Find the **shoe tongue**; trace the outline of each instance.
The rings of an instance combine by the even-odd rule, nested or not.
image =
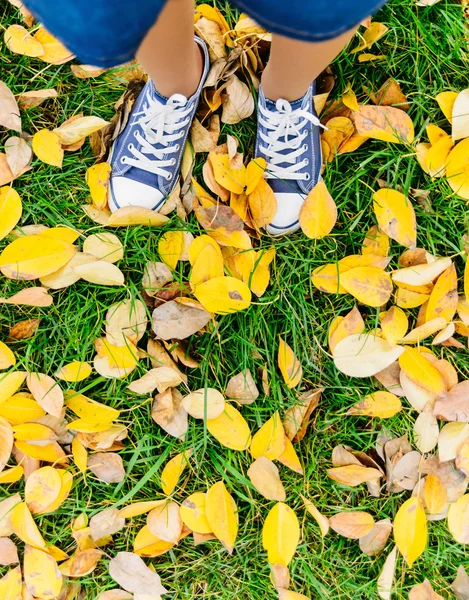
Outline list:
[[[168,101],[168,98],[159,93],[156,89],[152,80],[149,80],[148,84],[148,91],[149,97],[153,100],[155,100],[164,105],[166,105]]]

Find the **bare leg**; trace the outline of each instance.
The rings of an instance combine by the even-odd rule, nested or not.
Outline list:
[[[269,99],[275,101],[282,98],[291,102],[301,98],[307,91],[310,85],[340,52],[350,40],[356,30],[354,29],[334,39],[318,43],[312,43],[296,40],[275,34],[273,36],[270,58],[262,77],[262,84],[265,96]]]
[[[203,61],[201,53],[194,41],[194,0],[168,0],[158,18],[157,22],[149,32],[138,50],[137,58],[153,81],[157,90],[163,95],[168,97],[175,93],[191,96],[196,90],[201,78],[203,67]]]

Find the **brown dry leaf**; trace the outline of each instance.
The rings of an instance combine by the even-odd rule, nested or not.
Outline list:
[[[341,512],[329,518],[329,525],[335,532],[349,539],[359,539],[369,534],[372,530],[375,524],[374,519],[369,513],[360,511],[354,511],[352,512]]]
[[[95,542],[107,536],[111,536],[125,527],[125,518],[119,517],[119,509],[115,508],[111,508],[102,511],[93,516],[90,520],[89,525],[92,537]]]
[[[93,548],[87,548],[83,550],[78,549],[70,559],[62,563],[59,568],[62,574],[71,577],[81,577],[89,574],[93,572],[104,553],[100,550]]]
[[[396,106],[402,110],[407,111],[410,109],[410,104],[400,88],[400,84],[393,78],[389,78],[384,83],[379,90],[376,95],[371,95],[371,99],[374,104],[384,106]]]
[[[85,264],[96,262],[96,258],[94,256],[86,254],[82,252],[77,252],[68,263],[56,271],[40,278],[40,282],[46,287],[54,290],[68,287],[80,280],[80,276],[75,271],[75,267]]]
[[[330,478],[339,483],[351,487],[355,487],[363,483],[377,479],[382,477],[382,472],[376,468],[362,466],[362,465],[351,464],[346,466],[336,467],[327,470],[327,474]]]
[[[126,552],[120,552],[109,562],[109,575],[124,589],[135,594],[148,594],[149,589],[155,594],[166,594],[167,590],[161,585],[160,577],[153,571],[147,567],[142,559],[134,553]]]
[[[453,582],[452,581],[451,587],[457,599],[458,600],[469,600],[469,577],[463,566],[464,565],[460,565],[457,572],[457,576]]]
[[[1,537],[0,540],[0,565],[7,566],[13,564],[19,563],[18,553],[17,548],[13,541],[8,538]]]
[[[9,88],[4,82],[0,81],[0,125],[7,129],[11,129],[20,133],[22,128],[18,105],[16,100]]]
[[[165,263],[161,262],[154,262],[148,261],[145,266],[144,273],[142,280],[142,286],[148,296],[156,297],[158,292],[168,283],[172,282],[173,278],[173,273]]]
[[[101,481],[108,483],[119,483],[125,479],[125,473],[122,459],[118,454],[110,452],[102,452],[91,455],[88,459],[88,469]]]
[[[247,472],[249,479],[258,492],[263,496],[269,500],[281,501],[282,503],[286,498],[286,493],[279,476],[279,472],[275,464],[270,460],[264,456],[260,456],[252,463]]]
[[[181,404],[182,396],[178,390],[174,389],[169,389],[155,396],[151,414],[154,421],[165,431],[172,436],[183,440],[188,430],[188,416]]]
[[[100,594],[95,600],[131,600],[134,598],[133,595],[123,590],[115,588],[115,589],[106,591]]]
[[[157,389],[159,393],[165,392],[169,388],[176,387],[181,384],[183,380],[179,371],[171,367],[164,366],[152,369],[139,379],[131,383],[127,388],[131,391],[137,394],[152,394]]]
[[[426,578],[422,584],[416,585],[411,589],[408,596],[409,600],[444,600],[444,598],[433,590],[432,586]]]
[[[53,298],[44,287],[33,287],[24,289],[8,298],[0,298],[0,304],[8,304],[41,307],[47,307],[53,304]]]
[[[454,387],[442,398],[436,401],[434,409],[434,415],[441,420],[450,421],[469,422],[469,398],[468,394],[469,386],[469,381],[463,381]]]
[[[259,396],[259,391],[249,369],[245,369],[230,379],[227,385],[225,394],[227,398],[236,400],[242,404],[252,404]]]
[[[388,367],[397,360],[404,350],[402,346],[391,345],[386,341],[370,333],[368,334],[354,334],[345,338],[338,343],[334,351],[334,361],[336,366],[339,370],[347,375],[354,377],[366,377],[375,375]]]
[[[83,79],[94,78],[98,77],[102,74],[108,70],[105,68],[96,67],[91,65],[84,65],[80,64],[78,65],[72,64],[74,65],[70,65],[70,69],[74,76],[79,79]]]
[[[369,556],[374,556],[380,553],[384,548],[392,531],[392,524],[389,518],[376,522],[370,532],[364,536],[360,538],[359,543],[360,549]]]
[[[205,327],[211,319],[211,315],[200,305],[196,303],[184,304],[175,301],[171,301],[163,304],[155,309],[152,316],[152,326],[153,330],[158,337],[164,340],[175,339],[184,339],[196,333]]]
[[[218,115],[212,115],[207,129],[203,126],[199,120],[195,118],[191,127],[190,134],[193,150],[196,153],[213,151],[217,146],[220,133],[220,119]]]
[[[236,124],[252,115],[254,111],[254,99],[250,90],[246,84],[242,82],[235,74],[228,78],[224,89],[227,95],[227,97],[223,105],[221,121],[226,124]]]
[[[58,94],[54,87],[48,89],[25,92],[21,94],[16,97],[18,104],[20,108],[25,110],[37,107],[41,104],[46,100],[50,98],[54,98],[58,96]]]
[[[64,401],[63,393],[58,383],[54,381],[51,377],[41,373],[29,373],[26,380],[27,386],[34,398],[43,409],[50,414],[58,418],[62,418],[62,413]]]
[[[5,153],[7,162],[12,174],[15,178],[25,172],[25,170],[30,164],[32,156],[32,152],[31,148],[24,139],[17,136],[12,136],[5,141]]]
[[[128,344],[127,340],[135,344],[142,338],[146,330],[148,321],[145,307],[142,301],[137,299],[120,301],[109,308],[106,315],[106,339],[112,344],[116,346],[124,346]]]
[[[329,348],[332,354],[339,341],[353,334],[361,334],[365,329],[365,324],[361,315],[356,306],[344,317],[336,317],[331,324],[329,328],[328,338]]]
[[[147,516],[147,524],[148,528],[153,535],[159,539],[172,544],[176,544],[179,540],[182,532],[183,524],[180,514],[180,505],[173,501],[164,504],[151,510]]]
[[[285,433],[290,441],[296,442],[301,441],[305,436],[311,415],[318,405],[321,395],[324,390],[322,387],[317,389],[308,391],[301,394],[298,399],[298,403],[289,408],[285,413],[283,419],[283,424]]]

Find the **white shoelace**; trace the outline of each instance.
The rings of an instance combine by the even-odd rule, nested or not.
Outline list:
[[[316,116],[303,109],[293,109],[288,101],[279,98],[276,103],[276,112],[268,110],[260,105],[259,122],[267,131],[267,135],[260,131],[260,138],[265,145],[260,144],[260,150],[267,158],[268,164],[265,177],[288,180],[306,180],[311,177],[309,173],[300,171],[310,163],[308,158],[300,159],[308,149],[308,145],[303,143],[309,132],[304,127],[309,121],[315,126],[324,127]],[[279,166],[285,163],[289,166]]]
[[[192,110],[191,106],[187,107],[187,98],[180,94],[174,94],[168,100],[166,104],[162,104],[156,100],[149,99],[148,103],[144,104],[143,110],[133,116],[140,117],[137,122],[143,130],[143,135],[136,129],[133,134],[140,146],[140,151],[132,143],[127,146],[134,159],[124,155],[122,162],[163,177],[170,181],[172,174],[166,167],[176,166],[176,158],[164,159],[168,154],[174,154],[180,150],[180,144],[173,143],[185,136],[184,129],[190,122],[189,114]],[[161,148],[154,148],[157,143]]]

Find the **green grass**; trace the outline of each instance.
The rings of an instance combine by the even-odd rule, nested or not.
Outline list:
[[[381,429],[411,437],[415,414],[408,408],[387,422],[342,416],[349,406],[376,388],[372,380],[349,379],[335,370],[327,350],[327,331],[332,318],[353,308],[351,296],[327,296],[311,285],[310,274],[315,267],[359,251],[364,234],[374,222],[370,199],[380,177],[390,185],[430,190],[431,214],[416,206],[419,245],[444,256],[460,253],[468,221],[466,203],[454,195],[444,179],[429,180],[407,147],[370,141],[353,154],[340,157],[326,167],[325,180],[339,208],[339,221],[331,236],[316,242],[299,235],[273,241],[277,251],[270,289],[245,312],[219,319],[216,331],[190,340],[191,352],[202,362],[199,368],[188,373],[192,390],[207,384],[224,390],[228,379],[242,368],[250,368],[254,375],[262,364],[267,366],[272,394],[241,410],[254,431],[276,410],[283,411],[296,401],[296,392],[286,389],[276,365],[278,335],[282,335],[300,357],[304,370],[303,388],[325,386],[325,392],[305,439],[296,447],[305,469],[304,479],[282,467],[281,476],[287,491],[287,503],[298,512],[303,538],[291,566],[292,588],[314,599],[354,600],[377,598],[376,579],[393,544],[390,540],[382,556],[372,559],[359,552],[358,543],[330,533],[322,542],[316,525],[303,510],[299,493],[307,494],[327,516],[353,507],[369,511],[378,519],[391,518],[409,493],[369,497],[364,486],[349,490],[326,478],[333,446],[341,443],[362,451],[373,447]],[[239,507],[240,530],[235,552],[230,558],[217,541],[194,548],[190,537],[164,556],[151,560],[174,600],[205,599],[273,600],[276,596],[261,539],[262,522],[272,505],[257,493],[246,478],[250,455],[222,449],[193,419],[185,444],[168,437],[151,420],[149,402],[126,392],[127,381],[111,381],[95,376],[75,387],[91,397],[121,409],[130,434],[122,455],[128,474],[123,484],[109,486],[88,475],[86,482],[78,476],[71,495],[56,514],[36,519],[45,538],[68,552],[75,548],[70,532],[70,520],[84,511],[90,516],[109,506],[121,506],[130,501],[163,497],[158,478],[167,458],[186,448],[194,447],[194,456],[175,497],[177,501],[223,478]],[[348,81],[363,100],[365,87],[376,91],[390,75],[399,80],[412,105],[410,113],[419,137],[428,121],[449,128],[433,97],[442,90],[461,90],[468,86],[468,56],[461,5],[444,0],[430,9],[415,8],[410,0],[394,0],[375,17],[389,27],[389,32],[371,51],[387,55],[384,61],[359,65],[355,55],[345,52],[332,64],[337,83],[331,97],[339,97]],[[45,310],[3,306],[0,310],[0,339],[5,339],[10,327],[20,320],[41,316],[41,326],[33,339],[11,344],[23,367],[51,374],[70,360],[93,360],[93,340],[101,335],[107,307],[121,299],[138,296],[145,261],[158,260],[157,243],[161,232],[135,228],[116,232],[125,246],[125,256],[120,265],[126,276],[127,288],[115,289],[80,283],[54,294],[54,306]],[[124,86],[103,76],[94,80],[77,80],[66,65],[55,67],[13,54],[1,47],[0,78],[16,93],[56,86],[60,97],[23,114],[24,129],[31,134],[43,127],[52,127],[78,112],[109,118]],[[61,171],[34,160],[33,169],[14,183],[24,202],[23,224],[71,225],[88,233],[100,230],[80,210],[88,195],[84,174],[93,161],[88,143],[79,152],[67,154]],[[429,548],[410,570],[399,558],[394,599],[406,599],[410,588],[427,577],[444,597],[449,597],[449,582],[454,579],[459,564],[469,565],[468,551],[453,541],[444,522],[430,523]],[[81,579],[86,599],[115,586],[108,575],[106,558],[91,575]],[[221,141],[227,133],[238,137],[247,157],[252,156],[255,136],[254,117],[235,127],[223,125]],[[145,519],[134,518],[106,549],[110,557],[121,550],[131,550],[134,537]],[[440,353],[456,366],[461,380],[469,377],[468,352],[443,348]],[[20,21],[14,8],[4,1],[0,8],[0,21],[3,27]],[[0,295],[9,295],[24,286],[1,277]],[[23,489],[23,483],[1,487],[0,499]],[[377,320],[377,310],[360,307],[370,326]],[[219,2],[231,24],[235,22],[236,12]],[[187,266],[180,266],[175,277],[182,282],[187,278]],[[186,228],[198,233],[198,225],[191,216]],[[393,242],[392,255],[396,260],[402,249]],[[175,216],[167,228],[182,227]],[[200,173],[204,157],[199,155],[196,173]],[[462,275],[463,259],[456,258],[458,270]],[[262,238],[261,247],[269,247],[273,242]]]

